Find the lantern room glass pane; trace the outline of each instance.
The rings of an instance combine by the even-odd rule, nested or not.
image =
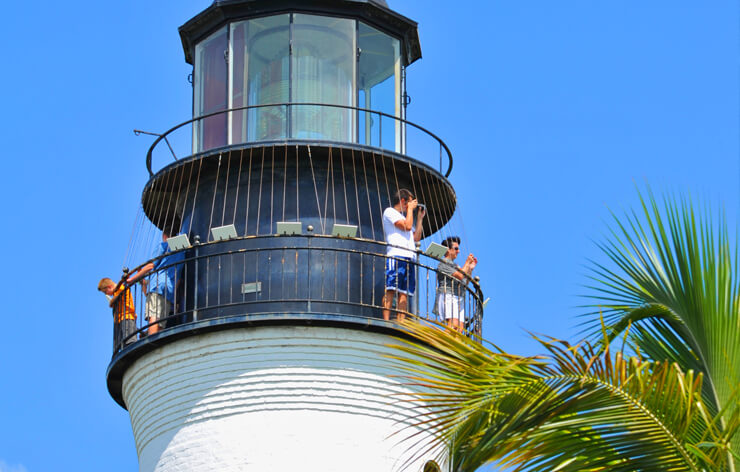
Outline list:
[[[401,104],[401,69],[400,41],[364,23],[349,19],[295,13],[276,15],[234,22],[212,34],[197,44],[195,49],[194,116],[198,117],[230,108],[250,108],[215,116],[193,123],[193,149],[197,152],[238,143],[280,140],[288,138],[360,143],[401,152],[402,111]],[[357,107],[384,113],[385,117],[373,112],[362,112],[342,107]],[[315,103],[324,105],[301,105],[306,103]]]
[[[248,32],[248,21],[243,21],[231,24],[230,45],[229,50],[231,54],[229,75],[231,79],[230,96],[230,108],[234,109],[248,106],[247,91],[248,63],[247,36]],[[242,143],[247,142],[247,110],[243,110],[229,113],[230,127],[229,144]]]
[[[364,23],[358,23],[358,46],[360,50],[357,81],[359,103],[357,107],[381,112],[401,118],[400,98],[401,94],[400,61],[400,41]],[[359,112],[359,143],[400,151],[400,122],[391,118],[367,112]]]
[[[292,91],[291,103],[320,103],[353,107],[355,102],[355,20],[300,14],[295,14],[293,22]],[[315,139],[348,142],[355,142],[354,111],[339,107],[292,105],[291,110],[291,137],[302,139]]]
[[[227,50],[227,28],[224,27],[196,45],[195,51],[194,106],[194,113],[196,117],[227,109],[227,63],[225,55]],[[225,145],[227,141],[226,130],[227,117],[225,113],[197,121],[194,125],[194,149],[201,151],[211,149]]]
[[[290,39],[290,15],[286,14],[248,20],[246,30],[246,50],[242,55],[242,65],[238,72],[247,77],[247,105],[251,106],[258,105],[281,104],[289,101]],[[287,134],[287,115],[284,105],[250,109],[246,116],[247,141],[260,141],[286,138]]]

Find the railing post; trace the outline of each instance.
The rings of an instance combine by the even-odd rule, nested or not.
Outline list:
[[[421,241],[416,241],[415,244],[417,253],[417,257],[414,269],[415,271],[416,289],[415,293],[413,297],[413,301],[412,308],[413,306],[412,314],[417,315],[418,317],[419,311],[419,296],[418,294],[420,282],[419,275],[419,263],[418,254],[420,251],[421,245]]]
[[[476,305],[475,334],[481,337],[482,333],[482,327],[483,305],[482,292],[480,286],[480,277],[476,275],[473,279],[475,284],[476,292]]]
[[[194,276],[193,274],[194,282],[194,295],[193,318],[194,322],[198,320],[198,273],[199,259],[198,257],[200,241],[200,236],[196,234],[194,237],[193,249],[194,253]]]
[[[313,239],[309,237],[307,240],[307,264],[308,262],[307,269],[307,312],[311,313],[312,308],[311,303],[311,278],[312,280],[311,273],[311,261],[312,247],[311,243]],[[308,225],[306,229],[309,235],[313,234],[314,229],[313,225]]]

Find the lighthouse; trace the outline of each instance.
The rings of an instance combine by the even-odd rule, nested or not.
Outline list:
[[[407,386],[398,367],[390,359],[392,345],[405,337],[399,319],[445,323],[439,287],[446,280],[440,265],[462,229],[458,199],[449,180],[454,159],[448,146],[431,131],[407,119],[406,69],[422,56],[416,23],[392,10],[384,0],[218,0],[179,28],[186,61],[192,65],[193,114],[155,136],[144,162],[149,172],[132,238],[133,258],[121,277],[128,302],[115,305],[113,333],[113,355],[106,374],[109,394],[129,412],[141,471],[378,472],[448,470],[444,451],[425,449],[430,433],[418,424],[419,411],[403,399],[420,387]],[[471,337],[480,337],[484,298],[477,279],[464,272],[455,293],[456,329]],[[401,260],[387,237],[383,214],[394,206],[413,223],[414,245],[404,248],[406,280],[402,285],[387,271]]]

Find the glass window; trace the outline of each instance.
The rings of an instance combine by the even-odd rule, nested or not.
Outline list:
[[[214,112],[227,109],[227,63],[226,59],[227,43],[227,28],[224,27],[196,45],[195,54],[195,68],[196,74],[194,78],[194,112],[196,118]],[[201,151],[218,147],[226,144],[226,114],[221,114],[198,121],[194,125],[194,149]]]
[[[242,21],[231,25],[230,47],[229,48],[231,55],[229,63],[230,67],[229,76],[231,78],[230,103],[230,108],[238,108],[248,106],[247,93],[248,61],[247,39],[248,29],[248,21]],[[247,141],[247,110],[240,111],[229,113],[230,126],[229,143],[242,143]]]
[[[289,101],[289,89],[290,15],[286,14],[249,20],[246,34],[247,42],[242,74],[248,77],[247,102],[249,106],[285,103]],[[286,109],[282,106],[251,109],[246,115],[247,140],[254,141],[281,139],[287,137]]]
[[[355,106],[354,92],[356,55],[355,36],[355,20],[299,14],[295,14],[293,22],[292,90],[291,101],[295,103],[318,103]],[[354,142],[354,113],[350,109],[299,105],[291,107],[291,137],[298,138]]]
[[[360,50],[357,81],[359,102],[358,107],[382,112],[397,117],[401,117],[400,94],[400,41],[370,26],[360,23],[358,27],[358,46]],[[400,124],[397,120],[366,112],[359,112],[359,143],[400,151]]]
[[[215,32],[195,46],[194,117],[232,108],[250,108],[215,116],[193,123],[193,147],[196,152],[233,144],[294,138],[359,143],[401,152],[401,122],[394,118],[401,118],[401,68],[400,41],[372,27],[352,19],[302,14],[282,14],[236,22]],[[356,107],[386,113],[388,118],[372,112],[359,112],[344,107]],[[318,103],[326,105],[300,105],[304,103]]]

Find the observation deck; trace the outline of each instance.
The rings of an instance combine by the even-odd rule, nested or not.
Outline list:
[[[161,266],[147,277],[153,284],[174,269],[174,301],[170,315],[151,324],[145,317],[146,293],[141,283],[125,284],[134,297],[136,332],[123,333],[119,324],[114,329],[113,357],[108,372],[108,387],[113,397],[122,405],[121,384],[123,373],[138,357],[164,344],[190,335],[242,326],[283,325],[341,326],[403,336],[396,322],[382,319],[386,249],[381,221],[383,209],[390,205],[390,194],[400,187],[412,189],[427,206],[422,245],[441,240],[455,231],[456,195],[445,176],[452,167],[452,154],[441,139],[417,125],[403,121],[428,139],[411,141],[421,144],[419,154],[428,158],[430,148],[435,166],[403,154],[375,145],[293,138],[232,144],[182,157],[172,136],[185,129],[192,134],[193,124],[235,110],[227,110],[187,121],[158,136],[146,155],[146,167],[153,173],[142,194],[142,224],[136,228],[133,253],[146,253],[162,229],[177,220],[179,233],[187,235],[191,246],[168,254],[181,254],[179,263]],[[419,250],[413,266],[417,274],[417,288],[409,312],[422,321],[444,322],[436,307],[439,258],[430,257]],[[484,297],[477,280],[466,275],[459,289],[464,316],[463,332],[470,337],[481,336]],[[334,224],[357,225],[356,237],[336,237],[331,234]],[[277,222],[300,222],[300,234],[279,235]],[[232,225],[237,234],[225,241],[214,238],[212,229]],[[157,152],[172,160],[154,173],[153,162]],[[147,264],[157,262],[162,256],[152,259],[139,258],[131,274]],[[276,104],[285,110],[302,106],[322,107],[318,104]],[[352,113],[381,113],[354,108]]]
[[[453,155],[440,137],[406,119],[405,67],[421,56],[415,23],[388,9],[383,2],[349,0],[307,1],[219,1],[180,28],[186,60],[193,64],[194,117],[158,135],[145,157],[150,179],[145,186],[129,252],[124,279],[146,267],[155,267],[141,279],[123,284],[133,298],[133,312],[118,314],[118,319],[130,319],[129,327],[114,323],[113,356],[107,372],[108,389],[115,400],[125,408],[122,391],[124,373],[140,357],[168,343],[210,331],[259,326],[292,325],[330,326],[404,336],[394,319],[400,310],[393,304],[391,320],[384,320],[385,264],[388,259],[382,215],[400,189],[408,189],[427,209],[422,225],[423,238],[410,264],[418,282],[407,311],[420,322],[444,322],[436,307],[441,258],[425,254],[426,247],[452,236],[465,236],[455,191],[447,178],[452,171]],[[481,334],[484,298],[477,279],[464,273],[455,290],[462,316],[462,332],[477,339]],[[146,319],[147,291],[168,279],[166,315],[158,319]],[[170,236],[168,254],[152,256],[152,248],[161,244],[163,232]]]
[[[381,300],[384,292],[384,266],[386,257],[386,244],[366,239],[342,239],[329,236],[253,236],[218,242],[199,243],[184,251],[184,260],[175,264],[163,266],[151,274],[153,278],[165,278],[167,270],[177,270],[175,297],[172,313],[152,324],[145,319],[145,294],[140,283],[130,286],[135,308],[136,332],[124,333],[119,325],[114,325],[113,358],[108,370],[108,387],[115,400],[122,405],[121,384],[123,373],[138,357],[169,342],[185,337],[219,330],[253,326],[288,325],[332,326],[372,331],[401,336],[402,332],[396,322],[383,320]],[[411,312],[419,321],[444,322],[436,309],[436,291],[439,261],[421,253],[418,261],[413,264],[417,274],[417,289]],[[464,334],[476,338],[482,333],[483,295],[476,280],[467,280],[460,289],[461,307],[465,312]],[[157,333],[149,334],[155,324],[159,328]]]

